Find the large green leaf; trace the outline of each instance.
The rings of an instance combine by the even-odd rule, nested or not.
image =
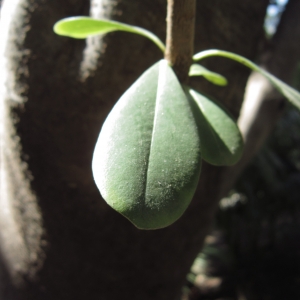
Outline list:
[[[282,94],[293,104],[300,110],[300,93],[296,90],[283,82],[277,78],[261,68],[249,60],[242,56],[230,52],[214,49],[210,50],[206,50],[198,53],[193,56],[193,61],[199,61],[205,58],[213,56],[220,56],[228,58],[236,61],[246,66],[251,69],[260,73],[267,78],[276,89]]]
[[[209,81],[216,85],[224,86],[227,85],[227,79],[223,76],[217,73],[211,71],[207,69],[201,65],[197,64],[192,64],[189,71],[189,76],[202,76],[205,78]]]
[[[191,201],[197,185],[201,167],[200,140],[197,127],[190,104],[187,99],[184,92],[173,71],[164,59],[149,69],[127,90],[114,107],[104,123],[95,148],[92,166],[95,181],[103,197],[109,205],[129,219],[134,225],[141,229],[153,229],[165,227],[171,224],[181,216]]]
[[[165,46],[158,37],[149,31],[145,29],[139,27],[126,24],[114,21],[101,19],[96,19],[89,17],[80,16],[76,17],[72,17],[66,18],[56,22],[53,29],[55,33],[59,35],[66,36],[79,39],[83,39],[93,35],[101,34],[105,34],[114,31],[124,31],[133,33],[141,35],[148,38],[153,42],[164,52]]]
[[[221,108],[215,103],[203,95],[188,87],[185,90],[195,101],[199,109],[198,113],[194,115],[198,122],[199,131],[200,133],[202,158],[211,164],[216,165],[233,165],[240,159],[243,149],[243,141],[239,130],[234,120]]]

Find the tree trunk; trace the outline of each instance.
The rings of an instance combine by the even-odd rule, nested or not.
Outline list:
[[[93,16],[111,18],[150,29],[163,40],[165,35],[166,2],[161,0],[128,1],[91,1],[91,10],[87,1],[33,0],[5,0],[2,10],[1,37],[5,41],[1,46],[1,118],[3,126],[1,132],[1,204],[0,219],[1,275],[0,300],[109,299],[154,300],[179,299],[185,277],[210,228],[220,195],[220,187],[223,182],[222,169],[204,164],[198,189],[192,203],[182,218],[169,228],[153,231],[142,231],[137,229],[123,217],[111,209],[102,199],[94,184],[90,167],[93,148],[104,119],[122,92],[149,66],[162,57],[158,49],[144,38],[126,33],[112,33],[104,37],[94,37],[85,42],[57,36],[52,32],[52,26],[59,19],[67,16],[88,14],[89,8]],[[218,48],[235,52],[253,59],[257,51],[259,40],[263,32],[262,27],[267,1],[210,0],[198,1],[195,45],[195,49]],[[234,115],[238,116],[244,88],[249,72],[243,67],[223,59],[208,59],[206,63],[208,67],[225,75],[231,84],[225,88],[219,88],[199,79],[192,79],[192,85],[212,94],[225,104]]]

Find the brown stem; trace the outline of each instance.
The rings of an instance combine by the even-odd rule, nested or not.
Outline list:
[[[194,45],[194,30],[196,6],[196,0],[168,0],[167,25],[167,29],[166,48],[165,57],[171,64],[181,83],[186,83],[188,80],[188,74],[189,68],[192,62],[192,58]]]

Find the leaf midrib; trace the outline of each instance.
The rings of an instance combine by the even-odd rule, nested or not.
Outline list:
[[[145,185],[144,194],[144,198],[143,196],[144,202],[144,207],[146,206],[147,200],[146,201],[147,196],[148,186],[149,168],[151,155],[153,151],[154,137],[155,130],[155,126],[157,121],[158,112],[157,111],[158,107],[158,103],[159,97],[158,97],[160,89],[161,89],[160,79],[161,75],[161,63],[159,66],[159,70],[157,80],[158,81],[156,93],[154,109],[153,125],[152,128],[151,139],[149,152],[146,169]]]

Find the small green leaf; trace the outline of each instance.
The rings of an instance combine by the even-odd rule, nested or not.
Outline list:
[[[240,158],[243,151],[243,141],[239,130],[233,119],[221,108],[208,98],[192,89],[187,87],[185,90],[194,100],[197,104],[199,110],[195,117],[197,120],[200,134],[202,158],[211,164],[220,166],[221,165],[234,165]]]
[[[224,86],[227,85],[227,79],[223,76],[217,73],[211,71],[207,69],[201,65],[197,64],[192,64],[189,71],[189,76],[202,76],[205,78],[209,81],[216,85]]]
[[[205,58],[213,56],[220,56],[228,58],[236,61],[246,66],[251,69],[260,73],[267,78],[276,89],[283,95],[293,104],[300,110],[300,93],[296,90],[277,78],[261,68],[260,67],[244,57],[230,52],[214,49],[206,50],[198,53],[193,56],[193,61],[199,61]]]
[[[161,61],[150,68],[127,90],[114,107],[104,123],[95,148],[92,166],[95,181],[103,197],[110,206],[130,220],[137,227],[141,229],[155,229],[165,227],[176,221],[183,213],[191,201],[197,185],[200,173],[201,162],[199,134],[190,104],[172,69],[165,60]]]
[[[133,33],[141,35],[148,38],[153,42],[164,52],[165,50],[165,46],[158,37],[149,31],[145,29],[139,27],[126,24],[114,21],[101,19],[96,19],[89,17],[79,16],[77,17],[71,17],[63,19],[55,23],[53,29],[56,34],[73,38],[82,39],[86,38],[93,35],[104,34],[114,31],[124,31]]]

